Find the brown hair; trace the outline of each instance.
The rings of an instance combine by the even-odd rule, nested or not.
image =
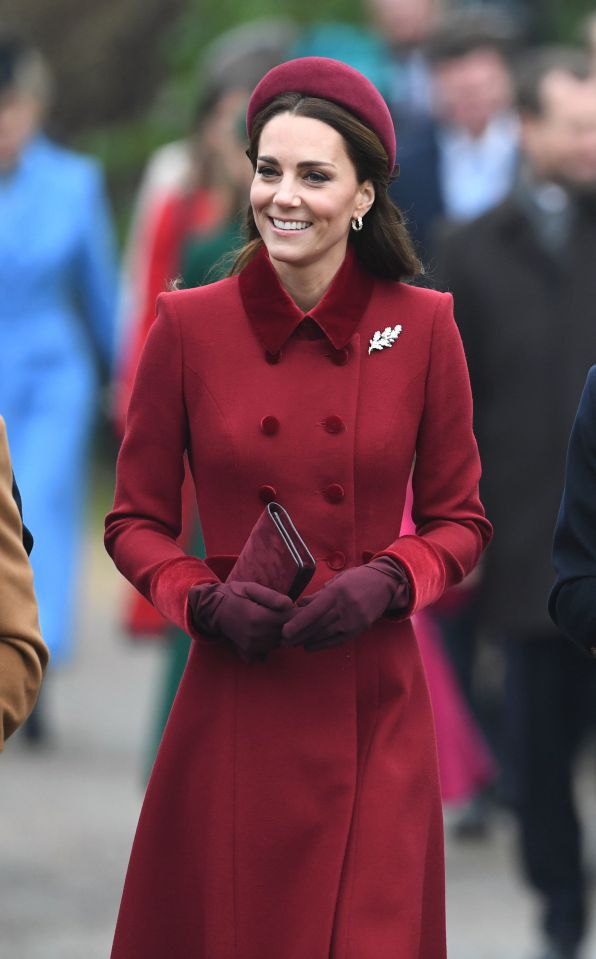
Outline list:
[[[545,46],[528,52],[519,67],[516,77],[516,105],[520,113],[537,117],[543,114],[544,107],[542,92],[543,82],[548,75],[554,72],[561,72],[569,75],[580,81],[588,81],[592,76],[592,64],[588,53],[575,47],[557,46]]]
[[[400,280],[413,277],[423,271],[416,255],[401,212],[388,196],[389,177],[387,153],[376,134],[345,109],[327,100],[303,96],[298,93],[287,93],[279,96],[261,110],[254,120],[247,154],[255,170],[260,136],[266,123],[281,112],[319,120],[337,130],[344,139],[347,152],[355,168],[358,181],[371,180],[375,190],[375,200],[364,220],[364,229],[360,232],[350,231],[349,237],[359,261],[370,273],[383,279]],[[237,254],[230,273],[235,275],[251,260],[263,243],[255,223],[250,205],[245,219],[246,244]]]
[[[439,66],[449,61],[460,59],[480,49],[490,49],[500,54],[505,61],[509,62],[517,50],[520,40],[520,31],[515,22],[506,14],[498,10],[489,8],[481,9],[472,9],[456,10],[447,14],[424,46],[424,53],[433,66]]]

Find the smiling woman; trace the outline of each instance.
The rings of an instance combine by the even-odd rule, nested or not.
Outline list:
[[[295,229],[315,228],[296,250],[289,248],[290,260],[282,256],[279,262],[289,262],[297,267],[307,266],[300,253],[319,259],[318,278],[307,298],[322,295],[344,258],[348,242],[352,243],[361,264],[375,276],[395,280],[414,277],[421,269],[400,211],[389,199],[387,192],[395,160],[395,140],[391,123],[381,112],[382,121],[372,128],[338,102],[292,92],[279,94],[255,113],[257,89],[250,116],[250,143],[248,153],[255,173],[246,220],[247,244],[238,256],[232,272],[240,272],[264,243],[273,260],[277,255],[269,241],[282,230],[292,232],[286,224],[296,223]],[[366,218],[366,235],[361,237],[358,217]],[[289,269],[284,274],[296,293]]]
[[[365,77],[338,61],[307,57],[270,70],[252,94],[247,116],[253,177],[247,242],[231,276],[210,286],[162,295],[139,368],[120,456],[114,509],[106,521],[106,544],[117,565],[159,610],[193,637],[190,655],[150,781],[133,849],[113,947],[115,959],[445,959],[445,933],[442,818],[433,723],[425,677],[410,618],[473,568],[492,533],[478,497],[479,461],[473,433],[469,381],[449,295],[400,283],[419,269],[400,215],[386,193],[395,160],[395,135],[385,102]],[[298,602],[258,583],[228,583],[226,578],[266,503],[278,498],[290,512],[316,561],[314,577]],[[177,542],[185,454],[190,463],[208,556],[205,561],[185,555]],[[415,535],[400,535],[402,512],[413,462]]]
[[[293,299],[306,312],[319,301],[345,257],[351,221],[366,214],[374,202],[375,192],[371,180],[359,183],[341,134],[320,120],[284,112],[276,115],[265,126],[260,137],[256,171],[250,194],[251,206],[255,224],[267,248],[270,259],[286,288],[293,291]]]

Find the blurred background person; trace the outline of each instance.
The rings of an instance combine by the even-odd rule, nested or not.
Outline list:
[[[42,631],[56,665],[67,661],[72,649],[73,605],[82,526],[89,437],[97,402],[99,378],[108,376],[114,349],[116,274],[112,231],[100,172],[95,162],[56,145],[44,135],[42,128],[50,98],[51,81],[42,55],[16,34],[0,32],[0,407],[6,420],[14,463],[37,546],[32,558]],[[41,739],[44,733],[41,713],[36,709],[26,728],[31,739]]]
[[[365,0],[364,6],[367,11],[373,28],[384,41],[389,52],[387,94],[388,104],[398,123],[408,114],[427,115],[431,112],[433,100],[431,70],[425,50],[425,45],[440,23],[445,4],[443,0]]]
[[[404,212],[424,265],[432,270],[432,244],[437,225],[445,221],[465,221],[479,215],[504,198],[512,184],[518,160],[518,123],[512,107],[512,84],[510,62],[517,37],[515,24],[499,12],[481,8],[457,11],[446,16],[427,42],[425,50],[432,77],[432,117],[411,117],[401,128],[399,111],[395,119],[401,131],[398,144],[399,177],[393,185],[392,196]]]
[[[33,586],[33,578],[28,556],[33,544],[31,534],[22,521],[20,496],[12,472],[4,419],[0,415],[0,752],[4,747],[6,739],[21,725],[34,707],[48,660],[48,650],[40,635],[37,606]]]
[[[175,282],[182,287],[199,286],[226,276],[230,263],[226,257],[241,245],[242,222],[253,174],[245,153],[247,145],[245,114],[250,93],[263,74],[283,59],[296,30],[289,22],[272,20],[242,25],[217,38],[205,51],[201,86],[192,129],[184,147],[187,160],[184,176],[165,189],[164,182],[146,207],[147,234],[137,222],[132,238],[126,286],[136,288],[135,303],[144,307],[131,317],[118,367],[117,424],[122,431],[138,361],[147,335],[154,320],[156,297]],[[190,640],[183,631],[166,624],[140,594],[130,592],[125,612],[127,631],[142,636],[165,633],[166,644],[162,683],[158,694],[148,758],[152,762],[188,656]],[[195,556],[205,555],[192,488],[188,489],[182,539]],[[131,273],[130,264],[144,260],[145,267]]]
[[[487,554],[478,596],[479,626],[502,638],[506,664],[505,699],[505,748],[506,786],[518,816],[521,855],[526,877],[540,897],[547,959],[575,959],[586,930],[586,877],[582,859],[581,832],[574,801],[572,771],[581,737],[596,708],[596,674],[550,622],[545,605],[553,578],[550,562],[552,531],[560,499],[567,440],[587,368],[596,355],[594,251],[596,247],[596,83],[587,54],[570,48],[548,48],[528,53],[520,71],[517,96],[522,161],[517,182],[504,202],[481,218],[448,233],[439,249],[439,267],[444,286],[452,291],[469,364],[475,400],[476,431],[483,463],[482,488],[487,511],[495,526],[495,539]]]

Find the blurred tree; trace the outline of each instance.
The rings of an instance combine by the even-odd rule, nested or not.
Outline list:
[[[163,80],[167,65],[160,50],[162,35],[187,5],[188,0],[104,0],[100,3],[87,0],[2,0],[1,19],[26,32],[47,56],[55,77],[56,101],[51,120],[52,129],[62,138],[96,125],[120,121],[145,108],[151,101]]]
[[[579,35],[579,24],[587,15],[596,11],[596,0],[542,0],[543,4],[547,9],[553,32],[555,38],[566,42],[577,42]]]
[[[196,65],[202,48],[217,35],[235,24],[254,18],[280,15],[279,4],[272,0],[100,0],[1,0],[0,19],[26,32],[48,57],[56,79],[57,101],[51,120],[53,130],[64,138],[96,126],[126,121],[148,108],[169,76],[173,76],[175,88],[197,82]],[[358,17],[360,0],[290,0],[285,4],[284,15],[303,21],[323,16],[327,19]]]

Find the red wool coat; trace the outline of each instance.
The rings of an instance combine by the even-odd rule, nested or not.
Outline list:
[[[131,856],[112,953],[113,959],[437,959],[445,957],[443,836],[433,725],[426,683],[409,615],[435,600],[474,566],[491,533],[477,494],[480,466],[474,437],[468,374],[449,295],[378,280],[363,272],[350,253],[321,303],[308,314],[326,335],[305,337],[304,316],[280,285],[263,250],[239,276],[199,289],[163,294],[140,365],[119,460],[115,505],[106,522],[106,544],[117,566],[169,619],[190,631],[186,598],[190,585],[224,577],[266,502],[274,496],[289,510],[318,562],[310,593],[339,571],[385,552],[405,566],[411,585],[411,606],[401,621],[383,619],[353,642],[311,655],[301,648],[276,650],[262,663],[246,665],[225,645],[204,641],[197,634],[149,784]],[[180,530],[180,494],[185,450],[194,476],[208,561],[185,556],[175,542]],[[414,458],[415,535],[398,537],[406,488]],[[400,323],[403,331],[392,347],[367,354],[374,331]]]

